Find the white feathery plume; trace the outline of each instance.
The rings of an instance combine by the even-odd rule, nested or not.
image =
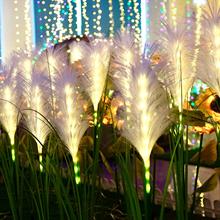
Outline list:
[[[72,157],[74,164],[75,177],[76,183],[80,182],[79,172],[78,159],[77,154],[80,141],[85,132],[89,125],[87,120],[84,119],[85,111],[84,113],[82,98],[80,94],[76,85],[76,79],[73,72],[68,68],[62,73],[64,74],[58,76],[56,83],[56,92],[57,102],[58,114],[55,119],[54,123],[62,140],[65,144]]]
[[[170,123],[169,116],[169,108],[166,93],[157,79],[153,71],[150,71],[149,64],[144,62],[135,67],[131,76],[132,78],[132,82],[130,85],[131,97],[129,98],[130,106],[131,111],[129,120],[127,119],[125,110],[125,122],[122,131],[122,135],[126,137],[130,141],[140,154],[143,159],[145,165],[146,171],[146,181],[147,179],[146,191],[149,192],[150,188],[150,178],[149,169],[150,163],[149,158],[153,147],[158,138],[162,135],[164,131]]]
[[[167,65],[165,65],[164,70],[160,72],[158,76],[160,80],[164,83],[169,90],[172,96],[175,105],[177,106],[181,112],[182,110],[183,103],[187,95],[189,90],[192,86],[194,81],[195,75],[193,69],[193,40],[191,35],[189,34],[185,25],[183,26],[179,25],[176,29],[173,28],[168,25],[165,25],[165,31],[161,41],[162,41],[161,46],[164,51],[164,55],[167,61]]]
[[[52,107],[52,114],[55,118],[56,110],[56,102],[55,89],[55,85],[56,77],[61,74],[68,64],[68,57],[67,48],[65,45],[61,45],[63,46],[58,47],[55,46],[51,48],[48,48],[42,52],[36,61],[34,65],[33,71],[35,72],[39,72],[49,79],[49,87],[50,93],[49,102],[51,103]]]
[[[97,41],[99,42],[94,41],[90,42],[90,46],[86,47],[86,51],[84,52],[88,55],[82,61],[85,69],[85,73],[82,76],[82,81],[84,85],[86,91],[91,99],[92,103],[93,103],[94,111],[97,112],[99,102],[102,96],[103,92],[106,82],[107,75],[109,70],[110,54],[110,47],[109,43],[105,40],[101,40]]]
[[[3,83],[1,84],[0,91],[1,106],[0,111],[0,120],[6,130],[8,134],[10,139],[11,145],[14,145],[14,137],[17,127],[19,121],[21,116],[19,111],[20,104],[19,102],[20,98],[16,92],[16,87],[13,82],[12,78],[7,78],[8,77],[6,74],[6,78]],[[11,72],[7,72],[8,75]]]
[[[220,3],[217,1],[208,1],[208,6],[205,10],[204,12],[203,23],[203,27],[204,33],[202,36],[202,41],[201,46],[198,63],[198,73],[197,77],[207,84],[215,90],[218,96],[220,96]]]
[[[3,77],[4,79],[0,86],[0,97],[1,101],[0,116],[0,120],[8,134],[10,139],[10,142],[12,146],[12,159],[15,160],[14,142],[14,138],[18,123],[19,123],[21,116],[20,108],[21,110],[23,103],[24,105],[23,98],[23,89],[24,89],[22,76],[21,75],[21,71],[17,65],[19,58],[20,60],[20,55],[18,54],[13,54],[7,62],[8,66],[4,66],[3,73]]]
[[[114,38],[111,64],[111,68],[110,75],[116,87],[120,92],[123,97],[124,97],[126,108],[127,113],[130,112],[130,105],[129,100],[132,96],[132,94],[130,90],[130,86],[132,83],[132,72],[135,65],[140,57],[138,56],[139,52],[138,48],[135,42],[135,38],[134,35],[127,30],[125,31],[120,33]],[[129,117],[128,114],[127,117]]]
[[[34,71],[32,74],[30,86],[29,93],[28,106],[30,107],[27,109],[23,109],[24,114],[25,112],[26,117],[26,121],[28,130],[34,135],[37,140],[38,151],[39,155],[40,168],[42,171],[42,164],[41,166],[42,158],[42,145],[45,142],[46,138],[50,131],[50,127],[47,122],[46,118],[50,117],[51,110],[51,106],[49,102],[48,103],[49,96],[50,98],[49,85],[48,87],[49,82],[48,78],[43,75],[42,73]]]

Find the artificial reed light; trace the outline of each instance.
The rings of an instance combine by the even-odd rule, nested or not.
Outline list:
[[[83,118],[85,114],[82,103],[82,98],[77,88],[76,83],[76,79],[73,73],[70,69],[65,69],[63,73],[58,76],[56,83],[56,88],[57,106],[58,110],[57,117],[53,120],[56,127],[61,138],[65,144],[72,157],[74,165],[75,180],[78,185],[80,182],[80,173],[79,160],[77,154],[80,141],[85,132],[88,127],[88,122]]]
[[[98,105],[102,95],[105,86],[107,74],[109,69],[110,53],[110,49],[108,43],[103,40],[102,40],[98,42],[91,42],[91,46],[84,48],[86,49],[85,54],[89,54],[89,56],[84,58],[83,60],[85,69],[85,75],[82,76],[83,82],[85,86],[87,92],[90,97],[93,104],[94,110],[96,113],[98,109]]]
[[[0,114],[0,120],[3,126],[8,134],[10,140],[11,148],[12,159],[14,162],[15,158],[15,150],[14,146],[15,142],[15,133],[17,128],[18,122],[19,122],[21,117],[20,110],[21,105],[22,101],[20,85],[21,85],[20,81],[20,77],[18,75],[18,68],[14,65],[18,64],[13,60],[10,67],[6,67],[3,71],[5,78],[3,83],[0,88],[0,99],[1,103]],[[16,56],[12,56],[12,59],[16,59]]]
[[[136,65],[133,70],[133,74],[131,76],[132,79],[129,88],[131,92],[130,102],[130,106],[129,121],[127,118],[127,113],[125,110],[125,122],[122,131],[122,135],[130,141],[140,154],[143,159],[146,173],[145,174],[146,184],[145,189],[148,194],[150,191],[150,175],[149,170],[150,166],[150,162],[149,160],[151,151],[156,141],[159,137],[164,131],[170,122],[168,118],[169,111],[168,104],[165,93],[159,82],[153,72],[150,72],[147,65],[144,60],[143,63],[137,64]],[[122,98],[127,99],[127,96]]]
[[[48,84],[48,78],[46,77],[42,74],[38,72],[33,72],[31,77],[31,81],[30,85],[31,89],[28,90],[29,92],[28,106],[31,106],[27,109],[22,110],[25,112],[27,119],[27,127],[34,136],[36,137],[39,157],[39,166],[41,171],[43,170],[42,161],[43,161],[42,150],[42,146],[45,142],[46,138],[50,131],[50,128],[46,120],[46,118],[50,115],[51,109],[50,111],[51,107],[50,102],[48,102],[50,95]]]
[[[129,88],[131,83],[132,83],[132,69],[137,61],[139,52],[138,47],[139,46],[135,44],[135,41],[134,36],[127,31],[124,31],[117,35],[114,40],[114,47],[112,55],[112,59],[111,70],[110,74],[113,79],[116,86],[122,93],[123,97],[127,97],[125,99],[126,110],[128,114],[129,111],[130,113],[130,97],[132,96],[131,92]],[[127,114],[127,118],[129,118],[129,115]]]
[[[167,58],[167,64],[165,67],[164,71],[166,71],[166,76],[161,75],[161,79],[165,84],[168,88],[170,92],[175,105],[178,107],[181,113],[183,107],[183,103],[190,88],[191,88],[194,81],[195,74],[192,74],[192,58],[191,60],[192,55],[193,45],[191,45],[191,41],[189,39],[189,34],[187,34],[187,27],[179,25],[176,29],[173,29],[168,25],[165,26],[166,31],[162,39],[162,48],[163,48]]]
[[[218,96],[220,95],[219,77],[220,69],[220,48],[219,50],[220,42],[220,26],[218,20],[219,22],[220,12],[220,3],[217,1],[208,1],[208,6],[205,10],[204,8],[203,21],[203,29],[205,34],[201,35],[202,44],[200,44],[200,52],[198,58],[199,62],[198,63],[198,76],[202,81],[206,83],[215,90]]]

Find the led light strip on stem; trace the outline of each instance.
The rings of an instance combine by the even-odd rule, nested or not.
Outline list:
[[[113,4],[112,0],[108,0],[109,8],[109,26],[110,24],[109,31],[109,37],[112,38],[113,38],[114,34],[114,24],[113,9]]]
[[[87,15],[87,0],[83,0],[82,10],[82,14],[84,19],[85,25],[85,32],[84,30],[85,35],[89,35],[89,19]]]

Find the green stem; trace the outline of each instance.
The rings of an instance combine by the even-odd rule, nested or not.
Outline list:
[[[196,170],[196,175],[194,185],[193,199],[191,208],[191,212],[190,213],[191,217],[193,216],[193,212],[195,208],[196,199],[196,195],[197,185],[199,173],[200,162],[201,156],[202,145],[203,139],[203,134],[201,134],[200,141],[199,152],[197,165]]]

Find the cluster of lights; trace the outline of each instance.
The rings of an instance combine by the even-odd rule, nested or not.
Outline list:
[[[119,0],[120,14],[120,24],[121,22],[120,30],[123,31],[124,31],[125,27],[125,15],[124,8],[124,4],[123,0]]]
[[[82,10],[82,14],[84,19],[85,27],[85,32],[84,30],[86,36],[87,35],[89,34],[89,17],[87,15],[87,0],[83,0]]]
[[[140,23],[140,19],[141,17],[139,11],[139,4],[137,0],[133,0],[134,7],[133,8],[135,15],[134,25],[133,29],[135,30],[135,41],[136,43],[140,43],[141,35],[141,30],[139,25]]]
[[[160,3],[160,27],[161,25],[160,30],[162,32],[164,32],[164,23],[162,22],[167,21],[167,13],[166,6],[167,0],[161,0]]]
[[[30,14],[31,10],[30,0],[25,0],[24,11],[25,28],[25,39],[26,49],[29,55],[30,55],[30,54],[32,50],[32,25],[31,18]]]
[[[191,19],[192,15],[191,6],[191,0],[186,0],[186,14],[187,28],[189,31],[191,28],[192,22],[191,21],[192,17]]]
[[[16,46],[18,51],[20,49],[19,45],[20,43],[20,36],[19,27],[19,23],[18,8],[18,0],[14,0],[14,12],[16,21],[15,25],[16,35]]]
[[[67,1],[69,10],[68,19],[68,32],[71,37],[73,34],[73,30],[72,26],[73,20],[73,12],[74,6],[73,8],[72,0],[69,0]]]
[[[113,38],[114,34],[114,25],[113,10],[113,4],[112,0],[108,0],[109,8],[109,25],[110,23],[109,31],[109,37],[112,38]]]
[[[196,3],[196,20],[195,37],[195,48],[194,55],[192,63],[193,64],[193,68],[194,74],[197,70],[197,65],[196,65],[198,57],[199,51],[200,42],[201,34],[201,29],[202,27],[201,22],[202,14],[201,1],[199,0],[200,1],[196,0],[198,1],[193,2]]]
[[[134,21],[134,19],[132,19],[133,15],[132,10],[132,0],[128,0],[127,3],[127,25],[129,29],[131,26],[132,21]]]
[[[94,35],[98,37],[101,37],[102,35],[101,20],[102,15],[101,4],[101,0],[93,0],[93,1],[95,4],[93,6],[94,9],[96,8],[96,12],[95,10],[93,11],[93,15],[96,17],[93,19],[94,25],[93,24],[94,31]]]
[[[176,0],[172,0],[171,5],[171,15],[173,28],[176,30],[177,24],[177,13]]]

